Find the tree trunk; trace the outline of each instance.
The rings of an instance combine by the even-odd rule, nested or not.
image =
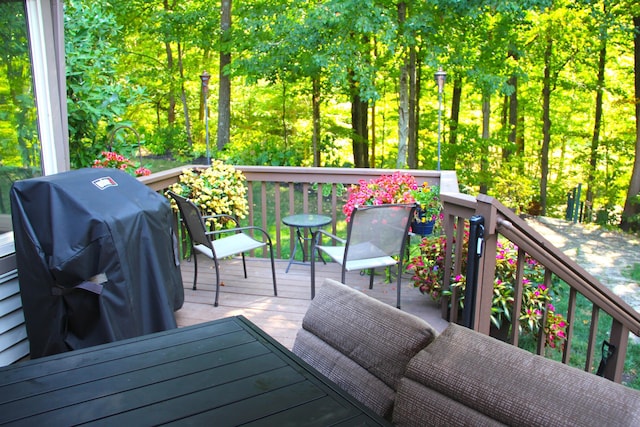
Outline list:
[[[228,46],[230,37],[232,2],[231,0],[221,0],[221,33],[220,38],[221,44],[219,66],[219,87],[218,110],[217,141],[217,149],[222,151],[230,139],[230,105],[231,91],[230,78],[225,72],[225,67],[231,63],[231,57]]]
[[[542,95],[542,108],[543,138],[541,150],[541,169],[540,192],[540,197],[541,215],[546,215],[547,193],[547,188],[549,164],[550,130],[551,132],[550,107],[551,81],[551,58],[553,45],[553,41],[551,35],[547,35],[546,46],[544,54],[544,71]]]
[[[313,164],[316,168],[321,166],[320,137],[320,79],[318,75],[313,77],[312,84],[312,100],[313,132],[312,136],[313,160]]]
[[[510,125],[509,141],[514,148],[516,153],[518,154],[522,153],[522,147],[518,147],[518,110],[519,112],[518,103],[518,80],[517,76],[512,76],[510,79],[510,84],[514,87],[514,91],[509,98],[509,127]]]
[[[488,188],[487,176],[489,176],[489,150],[490,128],[490,115],[491,111],[490,104],[490,95],[487,94],[483,95],[482,110],[482,138],[484,142],[482,146],[480,164],[481,174],[481,179],[479,192],[486,195]]]
[[[351,108],[352,130],[352,146],[354,158],[354,167],[369,168],[368,153],[368,107],[367,102],[361,100],[355,80],[351,79]]]
[[[409,117],[408,94],[408,64],[405,62],[401,68],[400,74],[399,95],[398,128],[398,150],[396,167],[401,169],[406,165],[407,151],[407,144],[409,128]]]
[[[585,216],[589,222],[592,217],[594,194],[593,190],[598,159],[599,140],[603,113],[603,96],[605,81],[606,49],[606,34],[601,40],[602,45],[599,54],[597,82],[594,125],[590,150],[589,170],[588,171],[586,196],[585,207],[586,205]]]
[[[635,119],[636,129],[635,156],[633,169],[629,187],[621,219],[621,228],[626,231],[636,231],[640,229],[640,224],[637,217],[640,212],[640,204],[638,201],[638,196],[640,192],[640,93],[640,15],[633,17],[633,24],[635,29],[634,44],[634,78],[635,104]]]
[[[420,65],[422,62],[422,55],[418,54],[416,59],[415,72],[415,99],[414,122],[414,126],[412,130],[414,144],[415,166],[410,165],[411,168],[419,168],[419,160],[418,156],[420,151],[419,143],[420,119],[420,102],[422,83],[421,85],[422,68]]]
[[[286,122],[286,83],[284,79],[281,79],[282,87],[282,100],[281,113],[281,117],[283,132],[283,140],[285,149],[288,149],[288,134]]]
[[[189,111],[188,109],[186,92],[184,84],[184,70],[182,58],[182,52],[181,45],[179,42],[178,47],[178,57],[179,69],[181,80],[181,99],[183,107],[183,111],[185,123],[185,129],[188,145],[191,148],[193,144],[193,141],[191,131]]]
[[[377,140],[376,135],[376,105],[375,101],[373,101],[371,107],[371,153],[369,162],[371,167],[376,168],[376,144]]]
[[[174,124],[176,119],[175,110],[175,105],[176,105],[174,89],[173,78],[169,86],[168,100],[167,117],[167,121],[170,126]],[[170,76],[173,75],[173,67],[174,69],[172,50],[171,46],[169,42],[165,42],[165,49],[167,57],[167,66]]]
[[[169,126],[172,126],[175,122],[176,117],[175,112],[175,107],[176,103],[175,98],[175,89],[172,77],[170,77],[169,91],[168,96],[167,121]],[[169,76],[173,76],[174,61],[170,42],[165,42],[165,50],[167,58],[167,68]],[[165,11],[169,12],[171,10],[167,0],[165,0],[163,3]]]
[[[400,68],[400,80],[398,97],[399,101],[398,108],[398,157],[396,160],[396,168],[401,169],[407,165],[407,141],[409,134],[409,57],[405,51],[403,51],[402,65]],[[404,1],[398,2],[398,25],[401,31],[407,16],[407,5]]]
[[[461,102],[462,88],[462,79],[456,76],[453,80],[453,84],[452,99],[450,120],[449,127],[450,131],[449,136],[449,145],[453,148],[457,143],[457,133],[459,122],[459,118]],[[453,149],[448,151],[454,154],[447,159],[447,163],[444,169],[454,170],[456,169],[457,159],[457,150]]]
[[[404,52],[402,65],[400,69],[399,94],[398,129],[398,153],[396,163],[396,167],[400,169],[404,168],[407,163],[407,144],[409,128],[409,100],[408,87],[410,60],[406,52]],[[398,22],[401,29],[406,18],[406,3],[402,1],[397,4]]]
[[[513,91],[508,98],[508,123],[509,127],[508,140],[509,144],[507,149],[503,150],[503,158],[507,160],[515,153],[519,154],[523,152],[522,147],[518,147],[518,80],[517,75],[511,75],[508,81],[508,84],[513,87]],[[519,58],[518,53],[509,52],[509,57],[513,58],[516,62]]]
[[[409,110],[408,133],[408,143],[407,152],[408,156],[407,161],[409,168],[416,169],[417,167],[417,135],[416,128],[417,116],[416,112],[417,108],[417,97],[416,74],[416,52],[414,47],[410,47],[409,74]]]

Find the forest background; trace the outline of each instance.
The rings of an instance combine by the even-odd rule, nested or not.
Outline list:
[[[638,230],[640,175],[637,164],[640,154],[639,107],[640,4],[635,0],[518,0],[492,1],[470,0],[391,1],[387,0],[261,0],[243,1],[113,0],[107,1],[71,0],[65,2],[65,34],[71,167],[88,166],[107,146],[135,158],[138,136],[145,156],[169,157],[183,163],[205,158],[209,147],[212,157],[237,164],[437,169],[441,140],[441,169],[455,170],[464,192],[488,193],[516,210],[563,217],[569,191],[583,184],[586,219]],[[441,98],[433,75],[440,68],[448,74]],[[205,70],[211,75],[207,91],[201,80]]]

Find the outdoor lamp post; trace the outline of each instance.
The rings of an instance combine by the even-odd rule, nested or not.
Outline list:
[[[202,87],[204,102],[204,106],[205,128],[206,150],[207,165],[210,165],[210,152],[209,147],[210,143],[209,136],[209,123],[208,104],[207,100],[208,96],[208,85],[211,75],[204,70],[200,77],[202,83]]]
[[[437,162],[437,170],[441,170],[441,131],[442,101],[442,97],[447,74],[441,67],[435,72],[434,77],[438,87],[438,121]]]

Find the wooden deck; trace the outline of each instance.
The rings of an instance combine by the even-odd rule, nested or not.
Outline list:
[[[185,289],[185,301],[183,306],[176,314],[177,324],[181,327],[230,316],[241,314],[248,318],[290,350],[305,313],[310,303],[310,265],[293,264],[286,274],[287,260],[276,260],[276,269],[278,296],[274,298],[269,261],[265,259],[247,258],[248,279],[243,278],[241,258],[236,258],[223,261],[221,265],[221,273],[222,283],[218,307],[213,306],[215,291],[215,272],[212,261],[201,255],[198,259],[198,288],[195,292],[191,288],[193,280],[193,262],[185,260],[181,265],[183,281]],[[402,310],[415,315],[427,321],[438,331],[442,331],[448,323],[440,317],[439,307],[413,287],[407,275],[404,275],[402,285]],[[395,307],[396,297],[396,281],[387,284],[385,276],[381,270],[375,278],[373,290],[368,289],[369,279],[367,275],[362,276],[357,272],[348,273],[346,281],[348,285]],[[334,263],[316,263],[317,278],[316,282],[319,289],[325,277],[340,280],[340,267]]]

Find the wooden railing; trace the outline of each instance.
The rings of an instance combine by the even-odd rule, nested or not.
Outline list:
[[[452,241],[462,242],[465,225],[474,214],[484,218],[484,250],[480,262],[478,277],[478,292],[475,301],[473,324],[475,329],[489,335],[496,265],[496,249],[499,235],[514,243],[519,251],[516,283],[522,283],[523,263],[527,254],[545,268],[545,281],[550,281],[553,275],[567,284],[570,288],[567,314],[567,339],[562,355],[562,363],[568,363],[572,351],[573,333],[577,318],[576,311],[578,295],[582,295],[591,305],[588,345],[584,370],[590,372],[595,369],[598,323],[601,311],[612,319],[607,341],[616,348],[606,363],[603,375],[616,382],[621,382],[630,332],[640,337],[640,314],[531,227],[522,219],[496,200],[485,195],[480,195],[476,198],[454,193],[441,194],[445,213],[444,226],[448,248],[455,247],[455,251],[446,254],[445,271],[453,271],[453,276],[462,273],[460,269],[462,253]],[[510,319],[519,319],[523,292],[522,286],[515,286],[514,302]],[[443,300],[442,306],[443,318],[458,319],[458,304],[453,304],[448,300]],[[536,352],[543,355],[545,351],[544,327],[541,329]],[[518,346],[519,334],[513,333],[508,341]],[[445,276],[444,288],[449,289],[449,277]]]
[[[591,329],[584,370],[593,370],[599,312],[607,313],[613,319],[608,341],[617,348],[609,360],[604,376],[620,383],[627,350],[629,332],[640,337],[640,314],[622,300],[533,229],[523,220],[493,198],[481,195],[477,198],[459,193],[456,172],[408,170],[421,183],[440,184],[444,210],[444,228],[448,248],[456,248],[445,258],[445,271],[454,271],[454,275],[460,273],[462,252],[458,245],[453,245],[454,237],[459,242],[463,241],[464,224],[474,215],[481,215],[485,222],[485,250],[481,260],[479,279],[479,294],[476,300],[474,329],[489,335],[491,309],[496,261],[495,256],[486,256],[495,252],[499,234],[514,243],[520,249],[519,263],[524,262],[524,253],[530,255],[545,267],[548,279],[553,274],[569,285],[568,334],[562,361],[568,363],[572,348],[574,314],[577,295],[582,295],[592,303]],[[294,213],[323,213],[331,216],[333,221],[331,226],[334,234],[344,220],[341,210],[344,199],[340,194],[341,185],[347,185],[391,173],[391,170],[326,168],[235,166],[246,175],[249,188],[249,223],[267,228],[275,226],[274,244],[279,258],[282,252],[283,232],[282,217]],[[177,181],[183,167],[139,178],[156,191],[162,191]],[[444,319],[457,319],[457,305],[443,298],[442,311]],[[513,318],[518,319],[520,304],[515,303]],[[518,334],[512,334],[510,342],[518,346]],[[522,289],[516,289],[516,302],[522,298]],[[537,352],[544,354],[544,344],[539,344]],[[444,289],[449,287],[449,278],[445,274]]]
[[[256,225],[271,230],[275,227],[275,232],[272,237],[277,257],[281,257],[283,241],[289,241],[289,252],[293,247],[293,239],[284,238],[292,231],[281,223],[284,216],[300,213],[321,213],[332,217],[332,231],[335,235],[337,230],[345,224],[344,216],[341,209],[346,199],[345,187],[361,180],[368,180],[394,171],[380,169],[289,167],[235,166],[237,170],[241,170],[247,179],[249,208],[248,219],[249,224]],[[426,182],[440,185],[443,191],[458,191],[458,184],[455,172],[446,171],[405,170],[415,177],[419,184]],[[144,183],[156,191],[163,191],[178,180],[178,176],[186,168],[202,168],[202,166],[185,166],[139,178]]]

